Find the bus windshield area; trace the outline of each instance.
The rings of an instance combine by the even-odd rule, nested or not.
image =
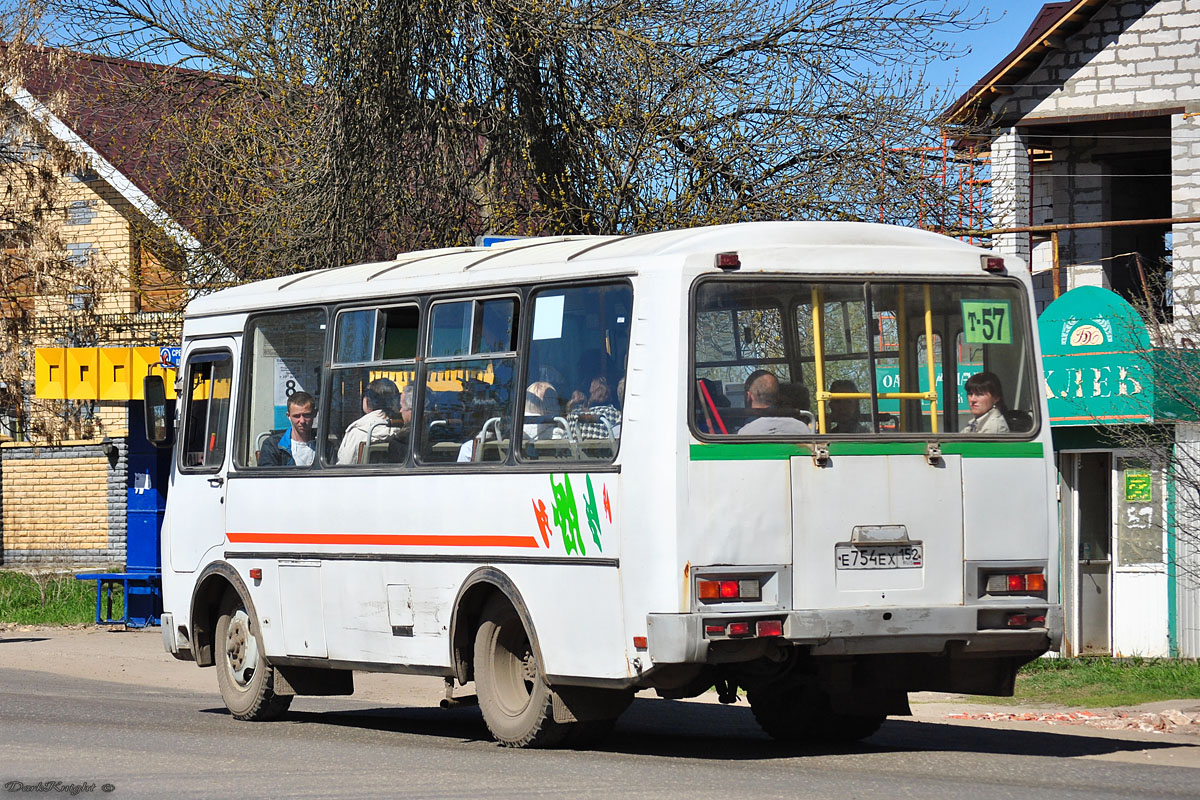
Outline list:
[[[792,279],[709,279],[697,287],[693,309],[694,369],[691,380],[693,430],[701,435],[753,437],[935,435],[1028,437],[1038,428],[1037,384],[1025,294],[1019,282],[1003,279],[957,282],[874,280],[807,282]]]

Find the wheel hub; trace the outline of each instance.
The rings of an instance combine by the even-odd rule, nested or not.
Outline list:
[[[259,657],[257,639],[251,631],[249,617],[243,608],[235,613],[230,621],[225,642],[226,659],[234,679],[239,686],[246,687],[253,678]]]

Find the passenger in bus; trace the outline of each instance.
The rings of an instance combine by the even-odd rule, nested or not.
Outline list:
[[[568,411],[567,422],[575,439],[602,439],[615,438],[621,422],[621,412],[613,402],[611,389],[607,377],[597,376],[591,382],[588,395],[582,403],[577,403]]]
[[[998,377],[992,372],[980,372],[968,378],[965,387],[969,409],[974,418],[963,427],[963,432],[983,434],[1005,434],[1011,432],[1005,416],[1007,408],[1003,398],[1003,391]]]
[[[778,378],[770,371],[761,369],[753,372],[745,381],[746,408],[761,411],[761,415],[752,416],[737,432],[741,435],[800,435],[811,434],[811,428],[805,423],[795,417],[783,415],[776,411],[779,404],[780,386]]]
[[[287,416],[291,424],[289,428],[272,434],[265,439],[258,453],[258,466],[308,466],[313,463],[316,452],[315,417],[315,398],[307,392],[297,391],[287,398]]]
[[[387,378],[378,378],[368,383],[362,399],[363,415],[348,426],[341,440],[337,455],[337,464],[359,464],[368,462],[366,454],[369,444],[384,443],[398,436],[406,423],[401,392],[393,381]]]
[[[860,404],[859,399],[847,398],[834,398],[829,401],[829,412],[827,432],[831,434],[859,434],[869,432],[866,423],[861,419]],[[835,394],[842,393],[857,393],[858,389],[852,380],[841,379],[833,382],[830,387],[830,392]]]
[[[523,425],[523,437],[528,442],[564,439],[567,435],[567,431],[553,419],[561,414],[558,393],[549,381],[538,381],[528,385],[525,408],[525,421]]]

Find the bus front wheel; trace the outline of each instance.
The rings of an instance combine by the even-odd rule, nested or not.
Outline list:
[[[479,705],[488,728],[499,744],[510,747],[548,747],[561,743],[567,732],[566,726],[556,723],[553,718],[551,690],[543,678],[528,634],[518,614],[505,597],[496,594],[485,604],[474,641],[474,675]]]
[[[278,695],[273,691],[274,670],[266,659],[256,622],[251,618],[241,597],[234,591],[229,591],[223,600],[215,630],[215,651],[218,682],[223,701],[234,718],[249,721],[263,721],[279,718],[291,704],[293,695]]]

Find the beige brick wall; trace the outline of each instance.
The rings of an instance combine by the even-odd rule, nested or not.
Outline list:
[[[2,523],[5,550],[105,550],[109,544],[107,481],[109,465],[104,457],[64,458],[36,458],[6,461],[4,466]]]

